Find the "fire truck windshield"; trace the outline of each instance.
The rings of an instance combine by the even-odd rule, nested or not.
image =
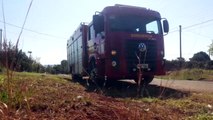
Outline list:
[[[156,34],[162,34],[161,25],[159,20],[154,17],[136,16],[130,15],[126,15],[124,16],[110,16],[109,19],[109,27],[110,31],[115,32],[130,32],[139,33]]]

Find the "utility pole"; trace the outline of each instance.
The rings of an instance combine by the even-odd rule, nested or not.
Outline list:
[[[28,51],[29,55],[29,59],[32,60],[32,55],[31,57],[32,51]],[[30,65],[30,70],[31,72],[33,68],[32,67],[32,62]]]
[[[183,61],[182,56],[182,39],[181,32],[182,34],[182,29],[181,25],[179,25],[179,29],[180,41],[180,59],[179,57],[180,61],[180,70],[182,67],[182,59]]]
[[[31,55],[32,51],[28,51],[29,55],[30,53],[29,58],[31,59],[32,56]]]
[[[182,39],[181,32],[182,34],[182,29],[181,25],[179,25],[179,29],[180,41],[180,59],[182,59]]]
[[[208,51],[209,53],[209,54],[210,59],[212,55],[213,58],[213,39],[212,42],[209,47]]]
[[[2,51],[2,29],[0,29],[0,51]]]

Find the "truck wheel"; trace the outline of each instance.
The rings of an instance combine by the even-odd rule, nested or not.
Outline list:
[[[72,76],[72,80],[77,81],[81,79],[80,75],[76,74],[73,74]]]
[[[98,75],[97,70],[95,63],[95,61],[91,61],[90,66],[90,80],[94,83],[99,86],[102,86],[104,82]]]
[[[144,76],[142,81],[141,84],[143,84],[147,85],[152,82],[152,81],[154,77],[155,76]],[[138,79],[135,79],[136,84],[138,81]]]
[[[97,77],[97,71],[95,63],[94,59],[93,61],[91,61],[89,66],[90,66],[89,70],[90,68],[90,79],[93,81],[95,81]]]
[[[98,69],[94,68],[90,71],[90,78],[92,81],[96,81],[97,77],[97,70]]]

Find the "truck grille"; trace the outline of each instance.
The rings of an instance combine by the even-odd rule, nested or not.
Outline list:
[[[148,64],[150,69],[150,72],[155,72],[156,68],[157,49],[156,42],[157,41],[149,40],[127,40],[125,48],[126,52],[126,57],[125,55],[127,62],[127,68],[130,73],[135,71],[132,69],[137,69],[137,67],[136,67],[139,62],[136,56],[136,54],[140,54],[139,53],[138,45],[141,43],[144,43],[146,46],[146,50],[147,48],[146,56],[144,51],[143,53],[142,51],[141,55],[140,60],[141,58],[141,63],[146,64]]]

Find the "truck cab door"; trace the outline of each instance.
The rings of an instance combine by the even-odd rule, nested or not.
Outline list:
[[[95,56],[96,53],[98,49],[98,43],[99,43],[97,39],[96,38],[96,37],[93,25],[91,25],[89,26],[88,39],[88,49],[89,59],[91,56]]]
[[[98,45],[98,52],[101,56],[101,53],[103,56],[104,52],[105,40],[105,32],[100,32],[102,33],[98,33],[96,38]]]

